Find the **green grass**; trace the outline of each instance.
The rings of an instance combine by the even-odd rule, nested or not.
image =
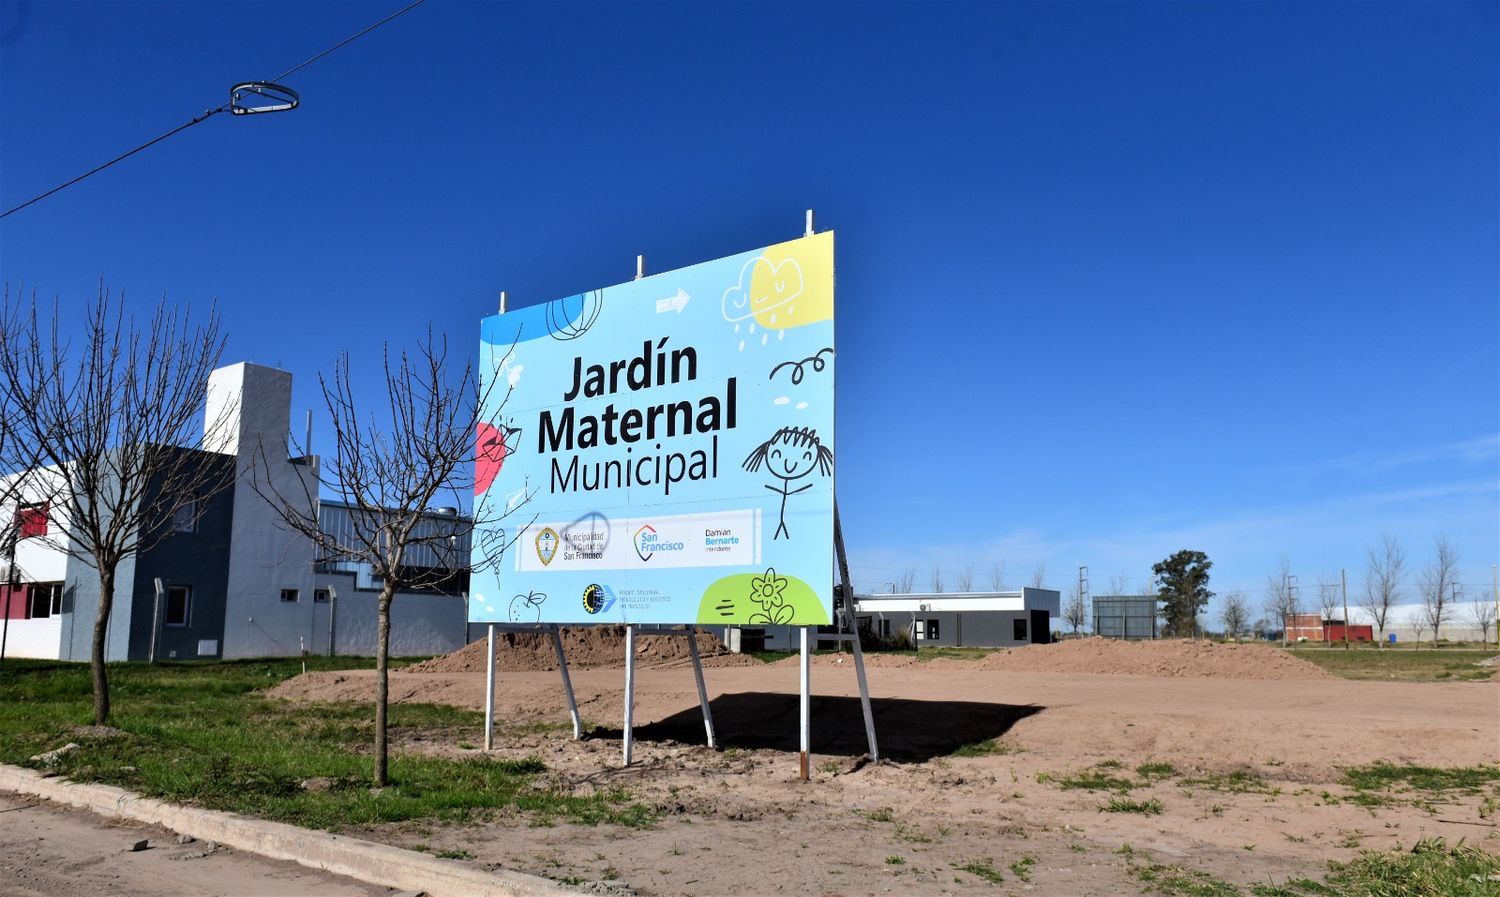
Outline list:
[[[1496,796],[1500,794],[1500,766],[1482,766],[1459,768],[1440,768],[1381,763],[1344,769],[1344,782],[1355,794],[1344,799],[1359,806],[1374,807],[1409,804],[1431,809],[1434,803],[1457,796],[1479,795],[1483,797],[1480,808],[1482,819],[1493,813],[1496,807]]]
[[[1305,878],[1249,886],[1249,897],[1493,897],[1500,892],[1500,884],[1487,878],[1500,874],[1500,856],[1461,843],[1451,848],[1441,838],[1423,839],[1410,851],[1362,851],[1349,862],[1331,862],[1322,883]],[[1127,868],[1147,892],[1175,897],[1244,897],[1247,891],[1206,873],[1180,866],[1145,862],[1126,846],[1115,852],[1126,857]]]
[[[969,743],[960,746],[951,752],[950,756],[959,757],[976,757],[1019,753],[1020,749],[1004,743],[998,738],[992,738],[984,741]]]
[[[1490,876],[1500,875],[1500,857],[1461,843],[1451,848],[1441,839],[1423,839],[1409,851],[1364,851],[1349,863],[1330,862],[1330,871],[1322,884],[1301,878],[1278,886],[1256,886],[1250,890],[1253,897],[1406,897],[1493,897],[1500,892],[1500,883],[1488,880]]]
[[[1478,793],[1486,786],[1500,782],[1500,766],[1481,766],[1462,768],[1438,768],[1406,765],[1400,766],[1383,763],[1345,769],[1344,774],[1345,784],[1360,791],[1393,789],[1402,786],[1411,789],[1433,792],[1458,791],[1465,793]]]
[[[1036,861],[1033,857],[1023,856],[1022,859],[1009,864],[1009,868],[1022,882],[1029,882],[1031,879],[1031,867],[1035,865]]]
[[[1172,897],[1240,897],[1241,891],[1235,885],[1215,878],[1203,872],[1176,865],[1146,864],[1137,865],[1132,863],[1129,867],[1130,872],[1148,891]]]
[[[1135,813],[1146,815],[1159,815],[1162,811],[1162,805],[1160,801],[1154,798],[1143,801],[1138,801],[1122,797],[1115,796],[1110,798],[1109,802],[1099,808],[1101,812],[1112,812]]]
[[[993,884],[1001,884],[1004,880],[1003,875],[995,868],[991,860],[975,861],[963,865],[953,864],[953,868],[959,871],[966,872],[981,878]]]
[[[1184,788],[1198,788],[1215,791],[1239,794],[1252,793],[1273,795],[1280,793],[1280,789],[1273,786],[1260,776],[1243,770],[1237,770],[1226,773],[1206,773],[1182,778],[1178,784]]]
[[[1289,653],[1314,663],[1343,678],[1362,680],[1429,681],[1484,680],[1494,675],[1496,667],[1479,667],[1475,665],[1478,661],[1497,655],[1494,649],[1480,649],[1471,646],[1433,649],[1354,647],[1346,651],[1340,644],[1332,647],[1315,647],[1299,646],[1286,649]]]
[[[373,708],[365,703],[295,703],[265,698],[256,691],[301,672],[300,658],[199,664],[111,664],[112,724],[129,735],[104,739],[80,737],[73,728],[92,722],[92,698],[88,667],[76,664],[7,661],[0,669],[0,762],[31,766],[30,756],[76,740],[82,748],[65,756],[56,771],[76,781],[102,782],[176,802],[325,829],[424,818],[461,820],[493,810],[517,811],[540,825],[560,819],[581,823],[649,824],[656,815],[619,790],[580,798],[539,785],[545,765],[539,760],[446,759],[391,751],[388,788],[370,788]],[[406,733],[422,731],[457,740],[481,726],[482,714],[439,705],[392,704],[389,713],[390,740],[397,745]],[[369,668],[371,662],[344,658],[308,658],[309,669]],[[321,778],[321,789],[307,790],[302,782]]]
[[[1136,767],[1137,774],[1142,778],[1151,781],[1167,778],[1176,775],[1177,771],[1172,764],[1163,762],[1144,763]]]
[[[1104,790],[1125,793],[1136,787],[1136,783],[1096,770],[1087,770],[1077,773],[1063,774],[1037,773],[1038,783],[1051,783],[1065,790]]]

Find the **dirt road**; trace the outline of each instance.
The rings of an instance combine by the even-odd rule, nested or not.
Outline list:
[[[196,842],[179,846],[175,834],[158,827],[112,822],[85,811],[61,807],[29,797],[0,791],[0,897],[62,897],[66,895],[100,895],[106,897],[373,897],[393,892],[301,867]],[[144,839],[151,845],[146,851],[131,851],[132,845]]]
[[[480,861],[570,881],[612,881],[644,894],[994,894],[995,880],[1034,895],[1139,894],[1141,869],[1178,865],[1241,886],[1323,875],[1330,859],[1350,859],[1357,850],[1406,847],[1431,834],[1500,851],[1493,804],[1500,790],[1425,797],[1402,795],[1364,806],[1343,780],[1343,769],[1376,762],[1463,768],[1500,761],[1500,684],[1489,682],[1420,683],[1123,676],[910,666],[869,671],[883,754],[894,761],[868,766],[852,668],[822,660],[814,672],[814,782],[796,782],[797,668],[793,665],[710,669],[708,682],[723,751],[707,751],[690,669],[638,670],[636,766],[619,768],[622,671],[578,670],[573,681],[593,735],[580,743],[534,725],[567,721],[557,673],[505,672],[499,678],[497,756],[541,756],[560,789],[581,793],[624,785],[664,815],[647,830],[568,826],[534,828],[517,819],[459,826],[381,827],[358,833],[378,840],[464,850]],[[482,707],[483,674],[394,674],[392,698]],[[276,693],[307,698],[364,700],[373,693],[367,673],[329,673],[286,682]],[[480,732],[408,733],[399,749],[453,755],[473,754]],[[998,738],[997,746],[977,753],[960,746]],[[1113,800],[1138,808],[1105,812]]]

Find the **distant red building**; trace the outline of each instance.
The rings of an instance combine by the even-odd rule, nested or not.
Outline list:
[[[1332,643],[1344,641],[1346,625],[1344,620],[1323,620],[1319,614],[1287,614],[1285,620],[1286,638],[1291,641],[1301,640]],[[1373,626],[1364,624],[1347,624],[1348,638],[1350,642],[1370,642],[1374,640]]]
[[[1366,624],[1347,624],[1348,640],[1352,642],[1372,642],[1374,638],[1373,626]],[[1325,621],[1324,626],[1324,639],[1331,643],[1344,642],[1346,625],[1343,621]]]

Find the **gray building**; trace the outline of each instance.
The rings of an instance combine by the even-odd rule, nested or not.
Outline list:
[[[917,647],[930,646],[1010,647],[1051,641],[1051,619],[1060,615],[1060,593],[1055,590],[1026,587],[1018,590],[996,592],[856,595],[855,612],[860,625],[884,640],[903,630]]]
[[[270,503],[250,483],[250,468],[282,494],[317,493],[318,457],[289,457],[291,374],[243,362],[213,371],[208,382],[206,419],[216,421],[205,451],[190,450],[201,464],[222,466],[235,483],[171,522],[170,535],[119,565],[106,644],[107,660],[206,659],[327,653],[366,655],[375,654],[378,580],[358,564],[347,561],[316,562],[312,541],[284,527]],[[15,548],[15,590],[0,585],[0,604],[8,656],[88,660],[99,597],[99,578],[91,567],[57,548],[65,537],[42,505],[0,508],[2,514],[26,515],[30,524]],[[397,656],[445,653],[465,644],[468,541],[455,511],[433,511],[430,526],[454,528],[452,552],[414,552],[413,563],[429,567],[448,565],[452,572],[432,591],[399,593],[392,604],[391,653]],[[350,509],[337,503],[319,502],[320,526],[345,526]]]

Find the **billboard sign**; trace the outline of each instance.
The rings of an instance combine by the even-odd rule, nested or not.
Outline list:
[[[832,615],[834,404],[833,233],[827,232],[488,318],[481,323],[481,368],[490,405],[480,429],[475,506],[512,513],[476,532],[469,618],[475,622],[535,623],[828,624]]]

